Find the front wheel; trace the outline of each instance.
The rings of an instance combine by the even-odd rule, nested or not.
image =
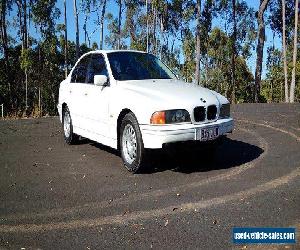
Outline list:
[[[143,144],[142,137],[138,123],[133,113],[127,113],[123,119],[120,130],[120,146],[121,154],[124,164],[128,171],[135,173],[140,172],[145,166],[145,160],[146,156],[145,151]]]

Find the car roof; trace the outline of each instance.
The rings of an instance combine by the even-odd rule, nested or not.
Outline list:
[[[144,53],[148,53],[144,51],[134,50],[95,50],[88,53],[106,53],[106,54],[114,52],[133,52]]]
[[[151,54],[144,51],[132,50],[93,50],[95,51],[90,51],[80,56],[75,65],[77,65],[77,64],[81,59],[87,55],[100,53],[103,54],[107,54],[115,52],[134,52],[138,53]]]

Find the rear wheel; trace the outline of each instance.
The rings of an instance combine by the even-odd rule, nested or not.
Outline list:
[[[129,113],[125,115],[122,121],[120,129],[120,146],[121,154],[124,164],[128,171],[135,173],[140,172],[145,166],[145,161],[146,155],[145,150],[143,144],[142,137],[138,123],[133,113]]]
[[[62,116],[63,123],[62,121],[63,126],[64,138],[66,143],[69,144],[75,144],[78,140],[78,135],[74,134],[73,131],[73,126],[71,116],[68,107],[66,106],[63,110],[63,118]]]

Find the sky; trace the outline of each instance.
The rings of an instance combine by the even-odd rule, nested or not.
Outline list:
[[[73,0],[67,0],[67,17],[68,39],[74,41],[76,33],[75,30],[75,22],[73,10]],[[95,25],[91,25],[97,17],[96,13],[90,13],[90,23],[88,26],[88,31],[91,40],[91,44],[95,41],[99,46],[100,34],[100,29]],[[266,69],[265,65],[267,54],[267,47],[274,45],[273,44],[273,34],[270,27],[266,26],[266,40],[264,50],[264,54],[263,71],[262,78],[264,78],[266,73]],[[84,34],[83,27],[85,15],[80,8],[81,1],[85,0],[77,0],[77,5],[79,12],[79,21],[80,39],[80,43],[84,43]],[[118,13],[118,7],[115,0],[113,0],[108,2],[107,9],[107,13],[111,13],[116,17]],[[254,75],[255,70],[256,56],[256,51],[252,50],[252,55],[247,61],[248,66]],[[63,11],[64,7],[63,4],[63,0],[57,0],[57,7],[61,10],[61,15],[57,22],[58,23],[64,23],[64,18]],[[246,0],[248,6],[252,7],[255,11],[258,10],[260,0]],[[276,48],[281,48],[281,42],[279,37],[275,35],[274,43]],[[222,27],[222,20],[217,18],[213,22],[213,27],[216,26]],[[32,26],[30,29],[30,35],[37,37],[37,35],[34,27]],[[106,26],[107,22],[105,20],[104,27],[104,37],[109,34]],[[16,16],[16,10],[12,10],[12,16]],[[9,30],[14,35],[16,35],[16,30]],[[104,44],[104,49],[110,49],[105,43]],[[182,55],[179,59],[183,60]],[[125,12],[122,16],[124,17]],[[179,42],[176,44],[180,45]]]

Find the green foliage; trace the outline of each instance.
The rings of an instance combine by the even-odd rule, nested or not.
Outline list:
[[[265,81],[263,81],[262,86],[261,93],[264,98],[269,102],[280,102],[284,101],[284,77],[282,61],[282,55],[280,50],[270,47],[268,49],[267,68],[268,70]],[[300,48],[298,48],[296,67],[296,82],[295,97],[295,101],[300,102]],[[291,82],[292,63],[291,63],[293,46],[288,46],[287,54],[287,58],[290,63],[288,63],[288,82]]]
[[[23,70],[27,70],[32,67],[32,60],[31,62],[30,57],[29,53],[30,53],[29,49],[23,49],[21,52],[20,62],[21,64],[21,69]]]
[[[195,66],[196,66],[195,61],[195,40],[190,30],[186,30],[184,39],[183,43],[183,47],[184,63],[183,63],[181,72],[183,76],[184,79],[188,82],[192,82],[193,78],[194,78]]]
[[[105,43],[110,47],[114,49],[117,49],[118,47],[118,35],[119,37],[118,30],[118,19],[114,17],[112,13],[108,13],[106,17],[108,22],[108,23],[107,27],[109,31],[109,35],[105,37]],[[121,30],[121,42],[120,49],[126,49],[127,47],[124,41],[124,32],[125,31]]]
[[[272,30],[281,35],[282,35],[282,0],[272,0],[269,5],[270,13],[268,20],[270,23]],[[286,19],[285,17],[286,29],[286,36],[288,40],[291,40],[292,38],[294,26],[295,14],[294,16],[295,10],[295,1],[291,0],[286,0],[285,3],[285,13]]]
[[[31,0],[31,4],[33,19],[33,20],[37,26],[38,25],[42,35],[46,38],[54,33],[55,29],[55,21],[60,15],[60,11],[56,6],[56,0]]]
[[[6,114],[21,116],[25,113],[25,84],[26,78],[28,85],[28,104],[27,115],[35,115],[41,111],[41,115],[53,115],[57,114],[56,106],[58,97],[59,83],[65,78],[64,71],[65,25],[58,22],[61,12],[58,8],[58,0],[26,0],[31,26],[34,26],[38,35],[28,37],[28,46],[24,46],[24,29],[17,13],[24,11],[21,7],[16,13],[13,8],[18,8],[17,1],[6,0],[6,9],[2,9],[4,5],[0,5],[0,15],[16,15],[10,20],[6,20],[8,34],[6,41],[1,34],[0,39],[0,104],[4,103]],[[148,1],[148,10],[146,15],[145,6],[145,1],[135,0],[126,0],[122,2],[121,28],[121,48],[145,51],[147,47],[147,20],[148,18],[149,52],[156,55],[187,82],[194,82],[196,49],[195,34],[196,0],[160,0]],[[233,43],[232,36],[232,0],[209,0],[201,2],[200,49],[201,54],[200,63],[200,84],[215,90],[230,98],[232,91],[232,70],[231,59]],[[237,102],[253,102],[254,78],[247,65],[247,60],[255,53],[256,39],[256,20],[255,11],[247,5],[245,0],[237,1],[236,13],[237,31],[235,44],[236,50],[236,59],[235,86]],[[284,97],[284,81],[281,51],[271,46],[267,49],[266,68],[266,76],[262,83],[260,100],[268,102],[282,102]],[[100,29],[100,18],[104,1],[89,0],[81,2],[79,10],[86,14],[84,29],[91,25],[95,26],[92,30]],[[286,1],[288,82],[291,83],[292,59],[292,45],[294,18],[294,1]],[[106,13],[105,24],[108,31],[105,41],[107,47],[114,49],[118,48],[119,30],[118,10],[113,13]],[[281,35],[282,26],[281,15],[281,0],[270,0],[267,20],[274,33]],[[74,41],[68,41],[68,58],[67,67],[69,73],[76,60],[76,47]],[[298,46],[298,55],[296,67],[296,89],[295,100],[299,102],[300,94],[300,50]],[[92,50],[98,49],[97,42],[90,41],[88,36],[88,42],[80,45],[80,55]],[[96,12],[99,20],[90,20],[91,12]],[[215,17],[221,20],[219,27],[213,25]],[[41,104],[40,111],[38,105],[40,99]],[[17,32],[10,32],[17,27]],[[20,17],[24,17],[24,13],[20,13]],[[68,21],[69,26],[73,23]]]
[[[223,31],[218,28],[214,28],[211,32],[208,38],[207,50],[207,62],[205,66],[205,76],[202,76],[202,84],[221,93],[226,96],[230,96],[230,92],[231,66],[231,39]],[[238,83],[236,87],[236,98],[237,102],[251,102],[253,99],[253,83],[254,79],[252,74],[249,69],[246,63],[246,58],[242,56],[236,57],[236,82]]]

